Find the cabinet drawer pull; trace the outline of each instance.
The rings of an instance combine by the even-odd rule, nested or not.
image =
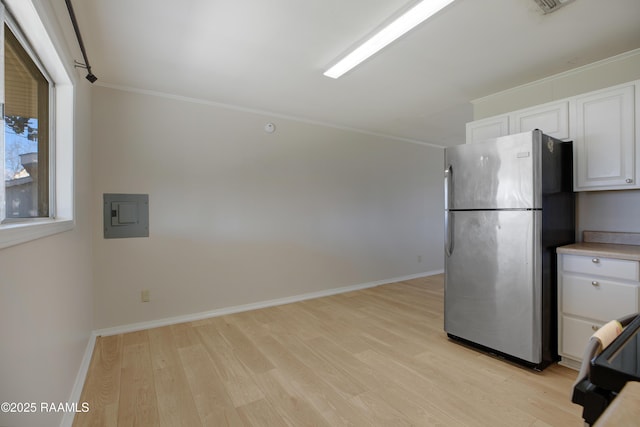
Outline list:
[[[598,263],[600,262],[599,258],[594,258],[593,257],[592,262],[597,264]]]
[[[627,178],[626,181],[626,183],[632,183],[633,182],[631,178]]]
[[[600,328],[596,325],[592,325],[591,327],[593,331],[596,331]]]
[[[592,281],[591,284],[595,287],[599,286],[599,282],[597,281]]]

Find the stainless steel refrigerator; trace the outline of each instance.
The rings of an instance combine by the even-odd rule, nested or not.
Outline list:
[[[536,130],[477,143],[461,145],[445,149],[445,330],[450,338],[540,370],[557,358],[557,283],[555,248],[575,240],[575,208],[572,187],[572,143],[559,141]]]

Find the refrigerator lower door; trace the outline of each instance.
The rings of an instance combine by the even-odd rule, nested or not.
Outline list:
[[[540,269],[540,238],[541,210],[508,211],[449,211],[445,263],[445,329],[447,333],[535,364],[542,362],[542,346],[541,329],[542,303]]]

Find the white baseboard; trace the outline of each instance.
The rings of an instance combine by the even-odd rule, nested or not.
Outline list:
[[[108,336],[182,323],[200,320],[208,318],[280,305],[354,291],[378,286],[403,281],[440,274],[445,270],[435,270],[437,271],[426,272],[384,280],[377,281],[331,289],[282,298],[235,306],[168,318],[136,323],[95,330],[93,339],[95,340],[95,336]]]
[[[79,402],[90,364],[96,341],[97,335],[94,330],[90,335],[81,364],[79,369],[69,398],[66,402],[71,403],[76,403],[77,407],[81,407],[81,403]],[[75,412],[65,412],[59,427],[72,427],[75,414]]]

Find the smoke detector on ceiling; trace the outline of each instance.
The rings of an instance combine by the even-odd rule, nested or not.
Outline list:
[[[574,0],[534,0],[541,10],[546,14],[551,13],[555,11],[561,7],[573,1]]]

